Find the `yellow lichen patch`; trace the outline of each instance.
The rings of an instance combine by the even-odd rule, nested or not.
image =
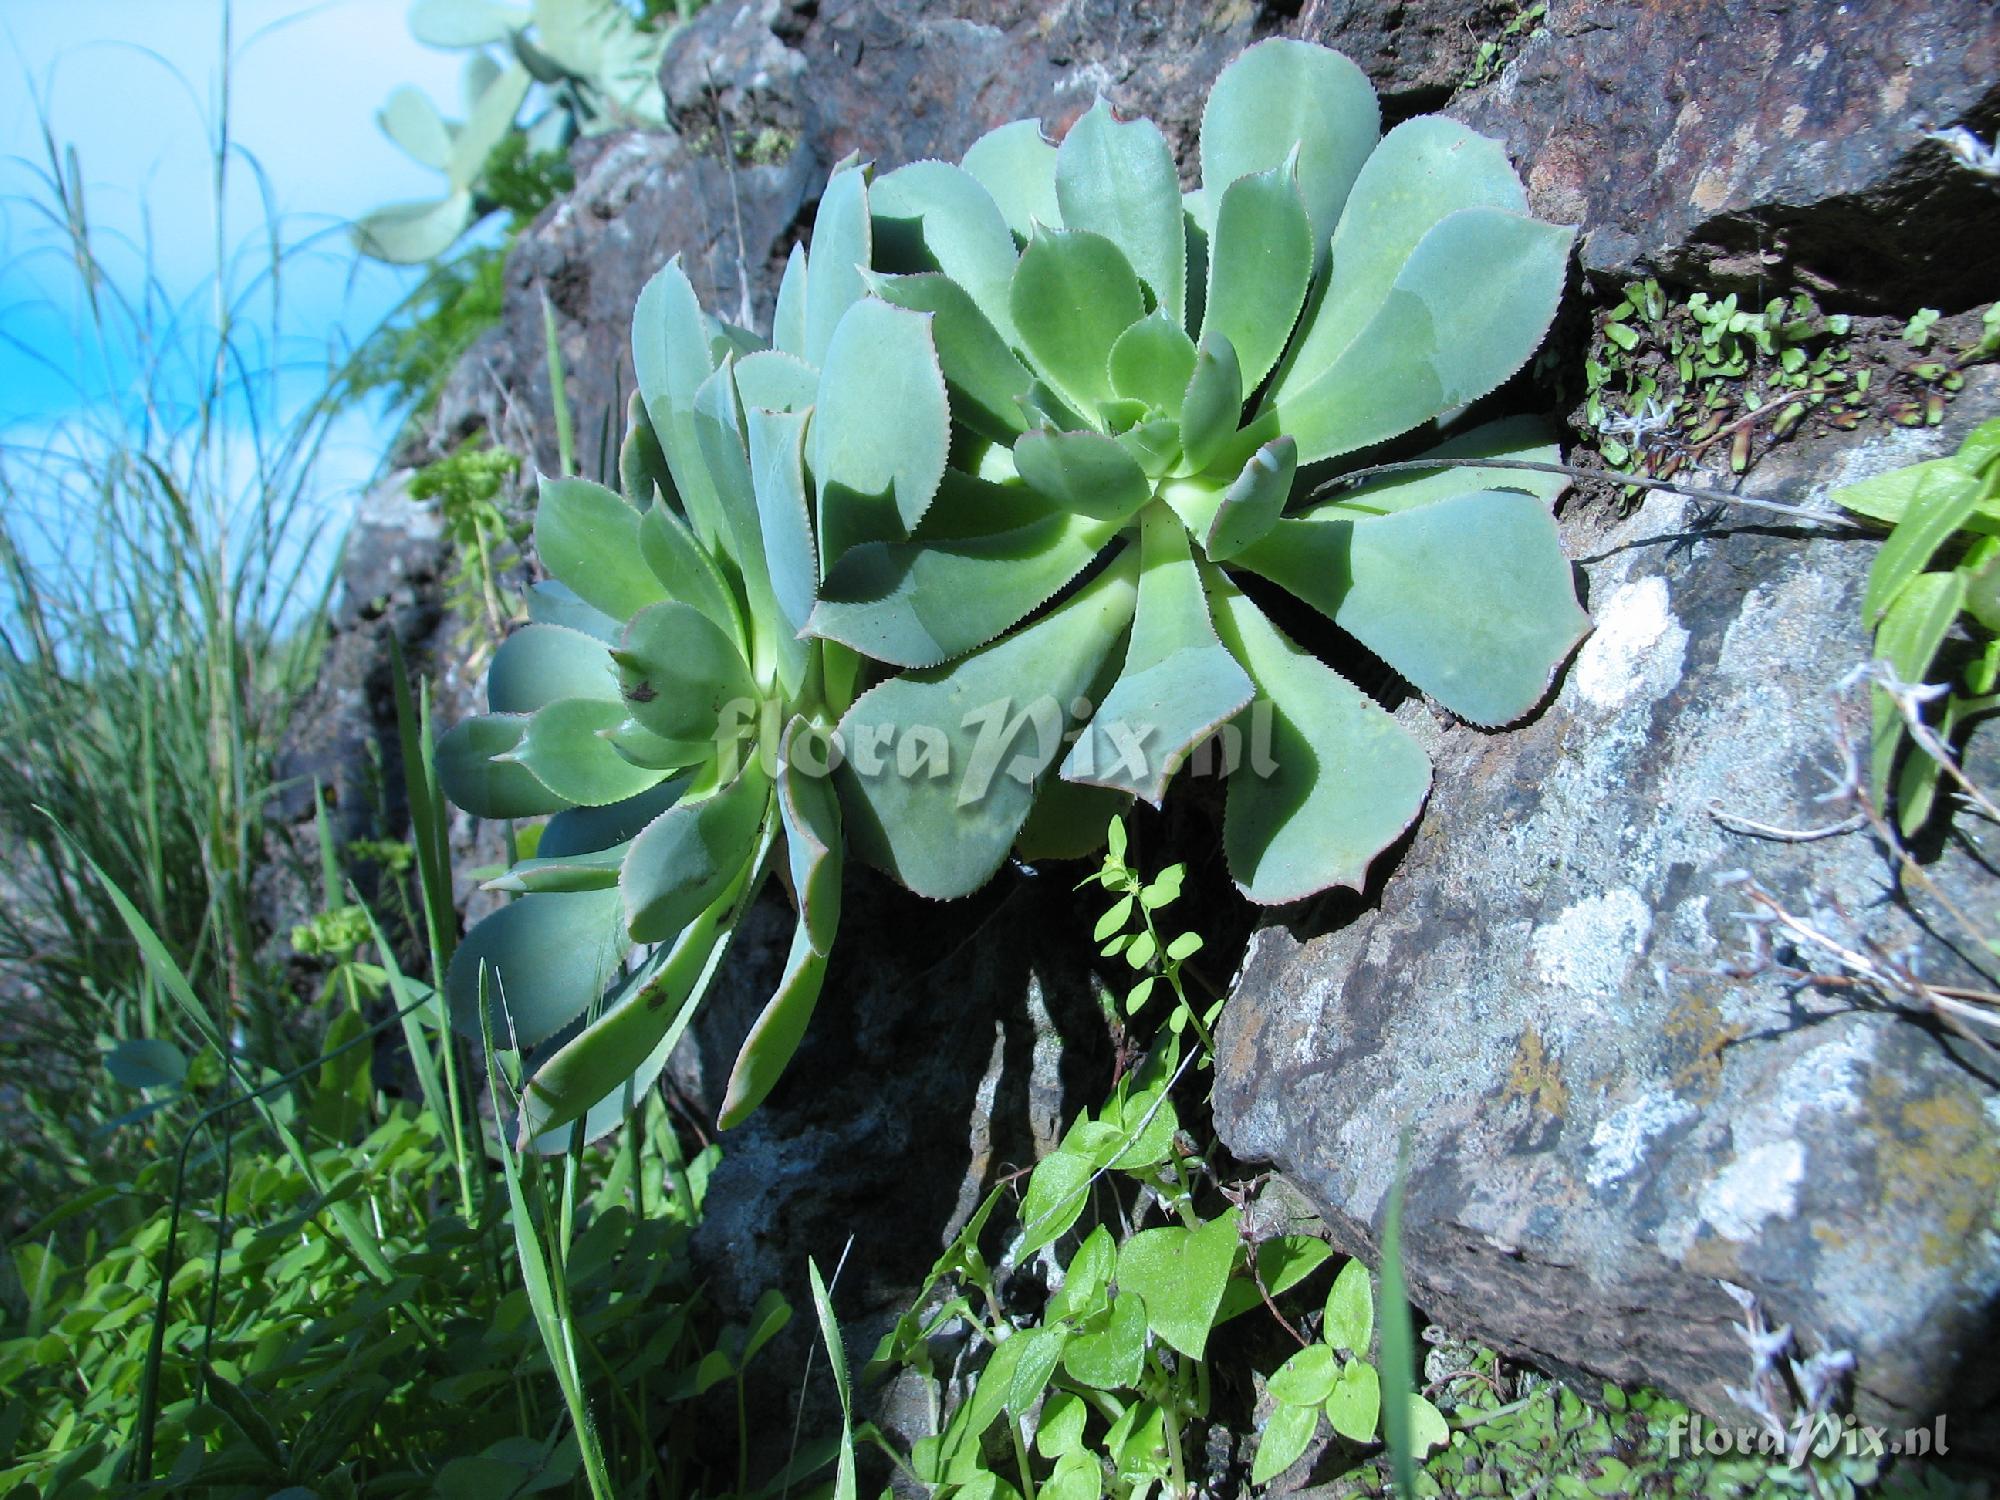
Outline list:
[[[1993,1224],[2000,1192],[2000,1145],[1982,1111],[1963,1096],[1923,1096],[1903,1099],[1895,1113],[1899,1128],[1879,1145],[1875,1161],[1884,1202],[1891,1210],[1912,1216],[1925,1226],[1920,1239],[1921,1257],[1927,1265],[1947,1265],[1964,1256],[1967,1239]],[[1877,1077],[1872,1088],[1878,1099],[1898,1088],[1892,1079]]]
[[[1547,1053],[1539,1032],[1531,1026],[1518,1040],[1503,1094],[1503,1101],[1524,1100],[1533,1108],[1553,1118],[1560,1118],[1568,1101],[1568,1090],[1561,1077],[1559,1060]]]
[[[1687,990],[1662,1026],[1670,1055],[1677,1057],[1678,1066],[1671,1083],[1677,1093],[1704,1098],[1712,1096],[1720,1081],[1724,1049],[1748,1033],[1742,1023],[1725,1023],[1713,996],[1705,987]]]

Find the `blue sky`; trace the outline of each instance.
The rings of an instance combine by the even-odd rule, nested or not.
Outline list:
[[[217,244],[209,150],[225,0],[0,0],[0,431],[43,431],[85,402],[103,400],[103,382],[78,352],[74,329],[77,281],[30,202],[49,200],[33,175],[47,161],[37,110],[38,95],[59,145],[77,152],[93,222],[133,248],[113,256],[113,276],[128,293],[138,287],[145,258],[135,247],[149,237],[153,270],[166,297],[205,319]],[[404,0],[233,0],[232,138],[262,168],[284,241],[293,248],[282,303],[293,354],[318,348],[331,336],[357,340],[406,292],[415,274],[355,260],[339,225],[384,202],[434,195],[438,180],[384,139],[374,113],[394,86],[415,83],[455,115],[460,57],[423,48],[407,35]],[[266,216],[256,175],[238,162],[225,205],[223,237],[243,276],[257,261]],[[357,472],[380,436],[361,420],[347,425],[341,441],[355,448],[338,467]]]

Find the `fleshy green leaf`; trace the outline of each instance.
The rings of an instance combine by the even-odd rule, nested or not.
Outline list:
[[[695,394],[716,368],[699,301],[676,256],[647,283],[634,306],[632,340],[635,377],[692,529],[704,547],[714,549],[721,534],[720,506],[703,460],[694,425]]]
[[[959,286],[939,274],[870,277],[870,289],[886,302],[911,311],[930,314],[940,367],[952,397],[951,408],[954,420],[995,441],[1009,444],[1024,428],[1021,403],[1032,378],[993,325]]]
[[[420,264],[443,255],[471,223],[474,199],[468,190],[456,190],[440,199],[399,203],[368,213],[356,222],[354,233],[357,248],[366,256],[398,264]]]
[[[497,714],[530,713],[562,698],[597,697],[615,701],[619,691],[609,649],[601,642],[576,630],[554,625],[531,624],[513,632],[495,653],[488,672],[487,688],[490,710]]]
[[[552,578],[532,584],[528,590],[527,607],[530,623],[559,625],[580,631],[609,646],[615,643],[624,628],[622,622],[587,604],[564,585]]]
[[[875,687],[856,702],[840,724],[846,760],[839,774],[848,834],[855,848],[918,893],[942,900],[971,893],[997,869],[1029,814],[1038,787],[1064,748],[1074,701],[1092,690],[1132,616],[1137,553],[1126,555],[1039,621],[945,669],[909,673]]]
[[[965,171],[987,189],[1014,234],[1026,242],[1032,235],[1036,224],[1061,228],[1062,220],[1055,187],[1057,148],[1045,139],[1039,121],[1027,118],[997,128],[978,139],[966,152],[961,163]]]
[[[1183,449],[1189,469],[1197,473],[1205,469],[1219,457],[1232,437],[1238,432],[1245,393],[1241,367],[1235,349],[1226,335],[1214,330],[1205,333],[1198,346],[1195,367],[1182,403],[1181,432]]]
[[[661,770],[636,766],[619,754],[603,736],[625,720],[625,709],[620,703],[578,698],[550,703],[532,716],[515,757],[552,793],[576,806],[606,806],[629,800],[661,780]]]
[[[772,342],[775,349],[803,360],[807,345],[805,306],[807,283],[807,256],[803,245],[795,243],[788,256],[786,267],[781,279],[773,317]]]
[[[1186,275],[1181,196],[1173,154],[1157,126],[1147,118],[1119,124],[1102,98],[1070,128],[1057,153],[1056,190],[1066,228],[1098,232],[1118,247],[1134,273],[1152,290],[1157,305],[1177,324],[1185,323]]]
[[[815,418],[809,436],[811,466],[818,492],[818,527],[823,565],[830,570],[846,550],[865,541],[903,541],[929,508],[945,469],[950,436],[948,398],[927,317],[871,298],[853,305],[830,340],[824,361]]]
[[[1115,440],[1093,431],[1057,432],[1038,430],[1023,434],[1012,447],[1017,470],[1027,485],[1068,511],[1097,520],[1120,522],[1130,519],[1151,496],[1151,487],[1142,466]]]
[[[1428,758],[1412,736],[1354,686],[1287,639],[1217,571],[1204,571],[1218,635],[1254,678],[1263,697],[1244,718],[1242,758],[1229,777],[1224,845],[1232,873],[1244,895],[1263,905],[1301,899],[1338,884],[1360,889],[1370,861],[1414,823],[1428,792],[1432,772]]]
[[[1130,794],[1111,788],[1087,785],[1058,778],[1047,783],[1014,845],[1014,856],[1027,863],[1089,857],[1105,846],[1104,829],[1111,818],[1126,813],[1132,802]]]
[[[411,36],[425,46],[443,49],[479,47],[506,41],[511,33],[527,26],[532,18],[524,7],[499,3],[495,0],[417,0],[410,8],[407,21]]]
[[[852,157],[834,168],[817,209],[807,265],[805,312],[805,345],[802,356],[808,365],[824,370],[836,331],[847,313],[865,295],[861,270],[871,264],[872,236],[865,171]]]
[[[1323,1335],[1329,1344],[1363,1357],[1368,1353],[1374,1325],[1373,1293],[1367,1268],[1358,1261],[1350,1259],[1337,1276],[1329,1292],[1324,1308]]]
[[[393,142],[420,164],[441,172],[448,170],[451,145],[450,131],[430,97],[417,87],[405,85],[394,90],[377,115],[378,125]]]
[[[1324,1343],[1314,1343],[1296,1352],[1270,1376],[1268,1385],[1273,1398],[1287,1405],[1313,1407],[1323,1402],[1332,1391],[1338,1372],[1338,1361],[1332,1348]]]
[[[461,1034],[479,1036],[479,977],[482,963],[486,969],[492,1034],[509,1045],[530,1046],[554,1034],[600,996],[621,961],[626,948],[619,895],[614,891],[525,895],[494,912],[473,927],[455,950],[447,971],[445,987],[454,1026]]]
[[[1429,232],[1405,261],[1379,310],[1343,355],[1308,383],[1293,377],[1309,367],[1304,361],[1275,388],[1274,402],[1283,430],[1299,439],[1301,463],[1311,463],[1401,434],[1449,409],[1487,395],[1527,362],[1552,320],[1562,288],[1573,230],[1493,208],[1472,208],[1450,215]]]
[[[746,760],[734,778],[707,796],[679,801],[634,838],[621,874],[627,929],[635,942],[662,942],[673,937],[732,885],[751,857],[770,804],[771,783],[754,758]]]
[[[1551,506],[1571,482],[1566,475],[1518,469],[1459,466],[1428,471],[1384,475],[1339,494],[1303,513],[1312,517],[1334,510],[1353,515],[1385,514],[1410,509],[1477,490],[1521,490]],[[1538,418],[1509,416],[1464,432],[1414,457],[1411,463],[1433,458],[1495,458],[1552,464],[1561,462],[1560,450]]]
[[[485,883],[484,889],[519,894],[542,893],[569,893],[612,889],[616,886],[619,869],[626,851],[621,843],[608,849],[559,857],[537,857],[519,861],[503,875]]]
[[[1291,172],[1283,166],[1235,180],[1222,195],[1210,243],[1204,329],[1227,336],[1240,359],[1242,387],[1253,391],[1273,367],[1288,342],[1305,296],[1315,260],[1312,228]]]
[[[497,759],[517,752],[530,720],[527,714],[473,716],[461,721],[437,741],[434,754],[440,789],[455,804],[473,815],[488,818],[524,818],[562,810],[570,804],[547,789],[523,764]]]
[[[1344,1362],[1338,1380],[1324,1402],[1324,1410],[1335,1431],[1351,1442],[1366,1443],[1374,1441],[1381,1408],[1381,1395],[1379,1378],[1374,1366],[1360,1360]],[[1430,1441],[1428,1434],[1418,1442],[1420,1447],[1429,1447]]]
[[[662,504],[655,504],[642,519],[639,536],[641,553],[672,599],[696,609],[739,645],[743,638],[743,624],[729,587],[708,551],[704,549],[679,516]]]
[[[786,729],[784,754],[779,761],[776,786],[778,806],[786,838],[792,886],[812,948],[822,955],[830,951],[840,919],[844,846],[838,801],[827,770],[829,748],[803,718],[794,718]]]
[[[748,729],[755,723],[758,696],[747,666],[734,644],[705,616],[689,605],[671,602],[653,606],[635,615],[614,655],[629,712],[650,731],[666,739],[686,743],[715,743],[719,725],[723,731]]]
[[[594,607],[619,621],[666,597],[663,586],[644,559],[639,546],[641,514],[616,493],[585,479],[542,479],[534,529],[536,553],[552,575]]]
[[[805,413],[817,399],[819,373],[796,356],[773,349],[747,354],[734,362],[735,383],[742,405],[747,409],[762,409],[773,412]]]
[[[543,827],[535,852],[542,859],[555,860],[606,850],[625,844],[677,799],[688,786],[686,777],[661,783],[625,802],[597,808],[579,808],[559,813]]]
[[[1118,1256],[1117,1280],[1121,1291],[1138,1295],[1145,1304],[1148,1327],[1164,1341],[1193,1360],[1202,1358],[1237,1248],[1239,1212],[1233,1208],[1193,1230],[1177,1225],[1140,1231],[1125,1242]]]
[[[1278,1405],[1271,1413],[1261,1434],[1252,1468],[1252,1485],[1266,1484],[1284,1472],[1304,1454],[1317,1430],[1319,1412],[1317,1407]]]
[[[1280,522],[1268,537],[1239,555],[1237,562],[1268,577],[1323,611],[1423,691],[1460,716],[1486,726],[1505,724],[1528,712],[1545,695],[1552,675],[1590,626],[1576,599],[1570,566],[1562,553],[1553,517],[1539,499],[1514,491],[1479,491],[1384,516],[1350,519],[1336,515]]]
[[[1131,325],[1114,343],[1108,360],[1112,388],[1121,397],[1138,400],[1177,418],[1196,362],[1196,346],[1185,331],[1164,313],[1158,311]]]
[[[1122,789],[1158,805],[1170,778],[1193,746],[1250,703],[1255,685],[1215,636],[1185,529],[1172,512],[1156,504],[1142,513],[1141,570],[1135,620],[1121,676],[1067,756],[1061,771],[1064,779]]]
[[[842,642],[875,659],[907,667],[933,667],[987,644],[1041,605],[1080,572],[1117,531],[1119,520],[1101,521],[1085,516],[1055,516],[999,535],[899,544],[870,543],[849,550],[828,576],[808,626],[813,635]]]
[[[807,415],[752,409],[745,412],[750,465],[771,592],[790,635],[802,630],[812,611],[818,586],[817,554],[812,531],[804,468]]]
[[[1112,396],[1108,364],[1110,352],[1120,335],[1146,313],[1139,282],[1118,245],[1101,235],[1083,230],[1043,230],[1032,239],[1018,263],[1010,293],[1010,307],[1025,350],[1066,401],[1086,411]]]
[[[1237,178],[1281,166],[1296,148],[1299,188],[1312,225],[1317,258],[1324,264],[1326,247],[1358,174],[1377,144],[1380,117],[1374,91],[1365,74],[1348,58],[1330,49],[1274,37],[1246,49],[1218,76],[1203,110],[1199,136],[1203,189],[1215,201]]]
[[[1277,438],[1257,451],[1225,493],[1204,538],[1204,549],[1210,560],[1221,561],[1231,558],[1269,534],[1279,521],[1292,488],[1297,468],[1297,446],[1289,436]]]
[[[716,1125],[725,1131],[740,1123],[768,1096],[799,1047],[823,984],[827,961],[823,951],[816,951],[802,920],[796,927],[791,949],[777,989],[760,1013],[742,1045],[729,1078]]]
[[[874,220],[876,263],[882,269],[903,272],[940,272],[963,292],[1008,343],[1016,339],[1007,297],[1018,255],[1009,225],[989,191],[962,167],[926,159],[905,165],[879,179],[871,188],[870,205]]]

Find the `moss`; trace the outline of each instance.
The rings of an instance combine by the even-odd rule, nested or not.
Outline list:
[[[1890,1103],[1896,1125],[1893,1138],[1882,1141],[1875,1156],[1882,1199],[1894,1216],[1906,1216],[1924,1226],[1919,1237],[1921,1258],[1927,1266],[1950,1266],[1962,1259],[1968,1238],[1993,1228],[2000,1189],[2000,1145],[1982,1111],[1962,1095],[1905,1097],[1895,1104],[1883,1097],[1898,1089],[1896,1079],[1884,1074],[1871,1087],[1879,1102]]]
[[[1567,1087],[1562,1079],[1559,1060],[1548,1053],[1539,1032],[1531,1026],[1518,1040],[1502,1097],[1504,1102],[1524,1100],[1534,1109],[1552,1118],[1560,1118],[1566,1110],[1569,1096]]]

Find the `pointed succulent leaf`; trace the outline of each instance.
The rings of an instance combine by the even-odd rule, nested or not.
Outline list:
[[[679,797],[689,783],[685,777],[664,781],[627,801],[602,807],[579,808],[559,813],[545,825],[535,850],[539,857],[554,860],[567,859],[624,845]]]
[[[787,843],[788,863],[803,928],[815,952],[829,953],[840,919],[844,847],[839,806],[829,772],[831,746],[823,734],[796,716],[787,728],[777,776],[777,802]]]
[[[831,568],[849,547],[868,541],[904,540],[930,506],[945,468],[950,437],[948,396],[932,339],[929,318],[873,299],[853,304],[827,347],[814,419],[808,438],[810,463],[818,493],[818,530],[824,567]]]
[[[1025,242],[1032,237],[1036,224],[1059,228],[1063,223],[1055,185],[1058,149],[1044,138],[1039,120],[1023,119],[997,128],[978,139],[965,153],[962,164],[966,172],[987,189],[1013,233]]]
[[[1236,179],[1222,195],[1211,240],[1204,328],[1226,335],[1237,353],[1245,390],[1255,390],[1277,361],[1289,340],[1305,296],[1315,260],[1311,227],[1289,164]]]
[[[802,414],[808,411],[817,400],[819,373],[795,356],[771,349],[745,355],[736,361],[734,367],[737,391],[743,408]]]
[[[1216,329],[1205,332],[1197,350],[1197,358],[1181,408],[1182,445],[1188,467],[1197,472],[1207,468],[1239,429],[1245,392],[1241,368],[1235,348],[1227,336]]]
[[[1538,498],[1513,491],[1478,491],[1385,516],[1350,519],[1338,515],[1280,522],[1268,537],[1237,557],[1238,563],[1266,576],[1321,610],[1424,692],[1461,717],[1491,728],[1525,715],[1545,694],[1553,674],[1590,627],[1576,600],[1570,565],[1561,551],[1554,520]]]
[[[524,766],[509,758],[518,750],[530,719],[527,714],[469,716],[438,739],[435,749],[435,763],[441,790],[451,802],[476,816],[488,818],[524,818],[565,809],[570,805],[539,782]]]
[[[1568,476],[1519,469],[1454,466],[1430,471],[1387,474],[1342,492],[1304,513],[1309,516],[1335,511],[1353,515],[1377,515],[1406,510],[1476,490],[1518,490],[1532,494],[1550,506],[1570,484]],[[1550,464],[1561,463],[1560,451],[1543,424],[1534,417],[1508,417],[1485,424],[1458,435],[1409,460],[1416,463],[1429,458],[1492,458]]]
[[[1289,374],[1276,389],[1274,403],[1283,430],[1299,438],[1301,462],[1313,462],[1401,434],[1445,411],[1489,393],[1525,364],[1551,322],[1562,290],[1573,230],[1494,208],[1469,208],[1447,216],[1426,235],[1403,265],[1386,300],[1350,349],[1308,385],[1298,386]]]
[[[1261,695],[1241,726],[1241,755],[1228,780],[1224,843],[1232,875],[1247,898],[1266,906],[1298,900],[1336,885],[1361,888],[1370,862],[1414,823],[1428,794],[1432,769],[1423,748],[1404,728],[1350,683],[1291,642],[1216,569],[1204,570],[1217,633],[1257,683]]]
[[[511,634],[495,653],[488,672],[487,687],[490,711],[497,714],[531,713],[559,699],[578,697],[618,698],[618,684],[607,646],[583,632],[558,625],[529,624]]]
[[[354,233],[357,248],[366,256],[396,264],[420,264],[443,255],[472,221],[473,199],[469,190],[454,190],[443,198],[394,204],[367,214],[356,222]]]
[[[808,416],[752,408],[745,412],[751,470],[772,596],[790,634],[795,635],[804,627],[812,611],[818,584],[817,557],[811,525],[804,467],[804,448]]]
[[[628,503],[642,514],[657,500],[677,510],[680,503],[669,466],[647,413],[642,394],[635,389],[628,398],[626,434],[620,446],[619,465],[620,487]]]
[[[1120,521],[1060,514],[1008,532],[918,543],[872,543],[850,550],[828,575],[808,628],[813,635],[840,642],[878,660],[905,667],[932,667],[986,645],[1041,605],[1078,574],[1113,537]]]
[[[537,857],[519,861],[500,876],[486,882],[483,889],[519,894],[536,893],[571,893],[615,888],[626,849],[621,843],[608,849],[560,857]]]
[[[1289,397],[1319,376],[1353,345],[1387,300],[1403,268],[1426,235],[1451,213],[1483,205],[1516,214],[1527,214],[1526,195],[1500,144],[1444,117],[1429,114],[1404,122],[1383,138],[1360,171],[1332,239],[1333,263],[1325,290],[1310,313],[1280,381],[1279,395]]]
[[[575,697],[549,704],[533,715],[515,757],[552,792],[575,806],[604,806],[626,801],[660,781],[661,771],[632,765],[604,736],[625,720],[625,707],[618,702]]]
[[[1151,289],[1157,306],[1177,324],[1185,325],[1186,273],[1182,202],[1174,156],[1159,128],[1147,118],[1119,124],[1101,97],[1093,108],[1071,127],[1057,153],[1056,190],[1066,228],[1099,232],[1117,246],[1138,278]]]
[[[621,873],[620,887],[625,904],[626,928],[634,942],[668,942],[723,894],[749,863],[770,808],[771,783],[753,755],[746,758],[734,778],[707,795],[677,802],[634,838]]]
[[[1055,430],[1079,430],[1090,425],[1069,403],[1043,380],[1032,380],[1026,393],[1019,402],[1028,426],[1051,428]]]
[[[511,33],[526,28],[532,17],[524,7],[499,3],[495,0],[415,0],[406,19],[411,36],[425,46],[443,49],[479,47],[507,41]]]
[[[378,125],[392,141],[417,162],[438,171],[448,171],[452,134],[429,96],[416,87],[405,85],[394,90],[377,116]]]
[[[1168,782],[1191,748],[1251,703],[1255,685],[1215,635],[1185,527],[1166,506],[1152,506],[1142,514],[1140,575],[1135,619],[1122,672],[1061,767],[1064,779],[1120,789],[1159,805]]]
[[[698,740],[676,740],[659,735],[635,718],[628,715],[601,732],[612,750],[632,766],[659,773],[685,770],[703,765],[718,752],[715,737]]]
[[[873,183],[870,194],[877,266],[888,271],[939,272],[964,291],[977,308],[1009,344],[1016,340],[1007,298],[1018,255],[1008,224],[988,190],[961,167],[936,160],[923,160],[899,168]]]
[[[508,903],[472,927],[455,951],[446,972],[445,990],[454,1027],[463,1035],[482,1035],[478,1004],[483,968],[492,1036],[510,1045],[530,1047],[552,1035],[597,1000],[621,962],[627,946],[621,922],[621,903],[616,889],[573,893],[528,895]]]
[[[850,845],[920,894],[942,899],[970,894],[999,867],[1026,819],[1039,785],[1062,751],[1076,699],[1095,690],[1130,621],[1135,597],[1136,552],[1124,556],[1042,619],[944,670],[909,673],[879,685],[856,701],[839,728],[846,757],[838,776]]]
[[[1210,560],[1220,562],[1233,557],[1268,534],[1280,520],[1298,469],[1296,443],[1288,436],[1275,439],[1256,452],[1226,492],[1204,537],[1204,549]]]
[[[1117,441],[1139,464],[1150,484],[1163,479],[1179,464],[1183,456],[1179,422],[1163,417],[1144,421],[1118,435]]]
[[[864,296],[862,269],[871,264],[872,236],[865,169],[852,157],[836,167],[823,193],[816,214],[806,269],[804,360],[811,366],[823,369],[837,330],[848,310]]]
[[[735,930],[734,918],[750,871],[747,865],[680,933],[675,942],[641,970],[597,1020],[562,1045],[530,1076],[521,1101],[520,1137],[542,1151],[567,1149],[569,1131],[549,1140],[551,1133],[582,1119],[586,1140],[603,1134],[625,1118],[657,1079],[727,951]],[[613,1108],[600,1107],[609,1098]]]
[[[942,374],[951,392],[951,414],[957,422],[994,441],[1010,443],[1026,424],[1020,403],[1031,382],[1030,374],[987,318],[960,287],[940,274],[871,277],[871,291],[895,307],[932,315],[932,330]]]
[[[639,546],[640,512],[611,490],[585,479],[542,479],[533,532],[537,554],[552,575],[597,609],[620,621],[667,596],[661,583],[646,563]]]
[[[806,252],[802,244],[794,243],[781,279],[772,323],[772,341],[774,349],[804,360],[807,344],[807,333],[805,311],[808,269]]]
[[[812,946],[802,921],[797,927],[780,984],[751,1027],[729,1076],[716,1126],[723,1131],[734,1127],[756,1109],[776,1084],[799,1047],[824,982],[827,958]]]
[[[635,303],[632,333],[634,369],[637,383],[691,526],[704,547],[716,547],[721,527],[719,504],[705,466],[694,426],[694,395],[714,373],[715,365],[698,299],[676,256],[649,281]]]
[[[1000,482],[972,476],[955,469],[946,469],[936,501],[911,539],[917,542],[938,542],[974,537],[992,536],[1063,514],[1051,500],[1019,482]],[[1011,453],[1004,449],[994,449],[993,454],[1011,464]]]
[[[1036,430],[1023,435],[1012,448],[1017,469],[1026,484],[1068,512],[1098,520],[1124,522],[1151,497],[1151,487],[1139,462],[1116,441],[1095,431],[1053,432]]]
[[[528,618],[531,623],[557,625],[581,632],[608,645],[615,644],[624,629],[623,623],[586,603],[565,585],[554,579],[545,579],[530,586],[527,599]]]
[[[1122,251],[1109,238],[1084,230],[1043,230],[1029,243],[1017,266],[1010,293],[1010,307],[1024,347],[1041,371],[1067,401],[1087,411],[1113,395],[1108,368],[1109,353],[1120,335],[1146,313],[1139,282]]]
[[[737,644],[743,639],[743,625],[729,586],[711,557],[680,517],[662,504],[655,503],[642,519],[639,535],[640,552],[672,600],[695,608]]]
[[[1168,415],[1177,418],[1196,363],[1196,346],[1188,334],[1165,313],[1157,311],[1129,326],[1113,345],[1109,358],[1109,372],[1112,389],[1121,397],[1139,400]]]
[[[454,137],[447,167],[454,188],[474,190],[494,150],[514,127],[514,121],[531,83],[527,71],[518,65],[505,68],[485,90]]]
[[[672,741],[713,742],[721,725],[744,729],[754,723],[758,695],[748,667],[736,646],[708,618],[687,604],[669,602],[650,607],[634,617],[614,655],[625,706],[651,732]]]
[[[1377,144],[1380,119],[1375,93],[1365,74],[1348,58],[1327,48],[1275,37],[1250,47],[1224,69],[1210,92],[1199,127],[1203,190],[1215,201],[1238,178],[1278,167],[1297,149],[1299,187],[1312,225],[1316,260],[1324,265],[1328,243],[1357,176]]]

